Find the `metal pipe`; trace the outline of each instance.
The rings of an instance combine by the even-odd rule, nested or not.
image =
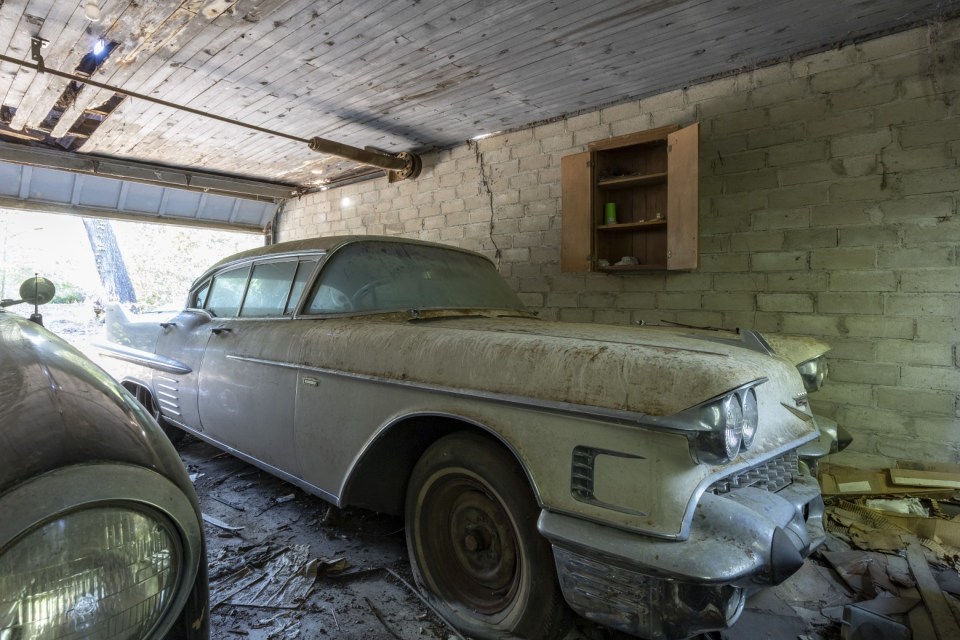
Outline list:
[[[46,67],[40,63],[36,64],[0,54],[0,60],[66,79],[104,89],[178,110],[245,128],[307,144],[311,150],[345,158],[361,164],[377,167],[392,172],[400,179],[416,176],[419,171],[419,161],[413,154],[405,153],[394,156],[359,148],[318,137],[307,139],[203,111],[111,85],[73,74]]]

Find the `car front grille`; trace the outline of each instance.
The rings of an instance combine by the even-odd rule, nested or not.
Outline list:
[[[737,489],[748,487],[753,487],[774,492],[778,491],[791,484],[795,475],[799,474],[799,459],[796,449],[764,462],[726,477],[712,484],[708,491],[717,495],[721,495]]]

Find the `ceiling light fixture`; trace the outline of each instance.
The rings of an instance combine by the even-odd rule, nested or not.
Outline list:
[[[106,41],[102,38],[98,38],[94,44],[93,53],[94,55],[99,57],[105,51],[106,47]]]
[[[93,22],[98,22],[101,18],[101,11],[96,1],[90,0],[83,6],[84,15],[87,19]]]

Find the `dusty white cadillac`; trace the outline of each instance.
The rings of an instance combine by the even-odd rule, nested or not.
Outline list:
[[[821,437],[806,394],[823,383],[825,345],[809,339],[680,328],[588,325],[544,321],[527,312],[490,261],[480,255],[437,244],[370,236],[320,238],[272,245],[226,258],[195,281],[183,312],[138,323],[122,316],[111,321],[113,372],[156,416],[172,438],[185,431],[335,504],[405,514],[407,544],[415,578],[444,616],[467,636],[554,639],[569,629],[569,611],[643,638],[681,638],[734,623],[752,591],[785,581],[823,539],[821,494],[804,460],[828,452],[836,438]]]

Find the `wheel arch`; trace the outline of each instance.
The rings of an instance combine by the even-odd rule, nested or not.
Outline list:
[[[463,431],[477,433],[497,444],[521,467],[537,502],[541,504],[537,487],[522,457],[513,445],[492,428],[476,420],[457,415],[442,413],[418,413],[397,418],[388,424],[369,442],[348,473],[340,501],[341,506],[351,505],[397,515],[403,515],[407,485],[414,467],[427,448],[442,437]]]

